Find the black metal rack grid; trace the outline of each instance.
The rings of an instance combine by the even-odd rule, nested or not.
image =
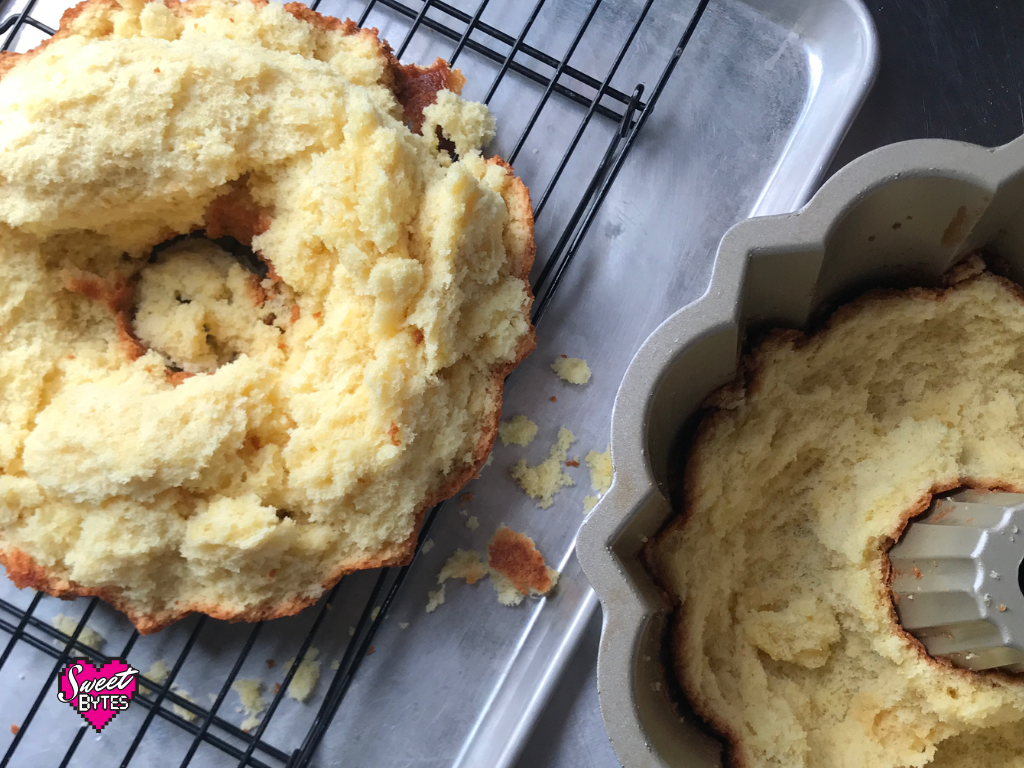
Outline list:
[[[506,159],[514,164],[553,94],[585,109],[576,131],[540,195],[534,198],[535,217],[539,220],[595,115],[617,125],[587,185],[573,192],[575,207],[568,207],[555,243],[538,242],[539,272],[532,282],[536,298],[533,315],[535,325],[541,320],[566,271],[578,253],[597,212],[655,106],[706,9],[709,0],[698,1],[649,94],[640,83],[629,94],[611,85],[655,1],[647,0],[638,9],[629,32],[605,74],[599,77],[577,69],[570,62],[604,0],[592,0],[565,53],[557,58],[525,41],[547,0],[535,0],[521,29],[510,31],[499,29],[480,20],[492,0],[481,0],[472,14],[442,0],[368,0],[358,21],[363,26],[373,11],[388,11],[408,21],[410,27],[395,53],[401,58],[417,33],[428,32],[454,45],[447,57],[453,67],[467,49],[500,66],[483,100],[489,103],[510,72],[545,89]],[[280,748],[262,737],[345,582],[337,584],[315,608],[311,625],[258,727],[250,734],[217,714],[265,624],[252,624],[217,695],[209,707],[199,705],[171,688],[209,619],[201,616],[194,624],[165,681],[161,684],[140,676],[149,693],[136,692],[134,699],[147,713],[118,764],[128,767],[157,717],[191,734],[193,741],[180,765],[188,766],[201,745],[211,745],[240,766],[301,768],[308,765],[348,690],[411,566],[381,569],[320,706],[300,744]],[[37,592],[25,609],[0,598],[0,630],[11,636],[0,654],[0,670],[20,643],[53,658],[53,666],[0,762],[0,768],[10,764],[45,698],[54,695],[56,677],[72,655],[103,663],[108,659],[78,639],[98,604],[97,598],[88,600],[76,630],[70,637],[33,615],[44,595]],[[30,0],[23,9],[0,22],[1,52],[10,49],[26,27],[51,35],[56,31],[32,16],[39,0]],[[89,726],[81,725],[74,735],[59,766],[69,765]],[[419,539],[422,545],[439,514],[440,504],[427,514]],[[134,630],[116,658],[128,659],[140,635]],[[323,0],[314,0],[310,6],[316,10]]]

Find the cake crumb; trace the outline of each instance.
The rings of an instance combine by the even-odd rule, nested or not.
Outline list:
[[[169,678],[170,669],[167,661],[163,659],[159,659],[152,664],[144,676],[155,684],[161,685]],[[147,686],[140,684],[139,689],[142,694],[148,695],[154,691]]]
[[[236,679],[230,687],[239,695],[241,705],[247,717],[240,726],[244,731],[259,726],[259,715],[266,711],[267,705],[262,696],[263,681],[257,679]]]
[[[428,603],[426,607],[426,612],[431,613],[435,611],[437,607],[443,604],[445,600],[445,586],[443,583],[439,589],[432,591],[428,591]]]
[[[340,667],[340,660],[335,659],[331,662],[330,667],[331,670],[334,671],[338,670]]]
[[[422,544],[421,550],[424,554],[428,553],[434,546],[434,543],[432,539],[428,539]]]
[[[355,632],[355,627],[351,626],[348,629],[348,633],[350,637],[354,636]]]
[[[479,522],[477,517],[473,516],[469,516],[466,522],[466,527],[472,530],[476,530],[479,526]]]
[[[404,630],[408,628],[409,624],[408,622],[399,622],[398,625],[400,629]]]
[[[92,628],[84,626],[76,641],[97,651],[105,645],[106,639]],[[79,624],[79,620],[72,617],[66,616],[61,613],[57,613],[51,620],[52,625],[59,631],[64,634],[70,636],[74,634]],[[59,645],[63,644],[63,640],[57,639],[55,642]]]
[[[18,734],[20,730],[20,726],[16,724],[11,724],[10,729],[10,731],[12,735],[16,735]]]
[[[493,453],[488,455],[488,457],[483,466],[485,467],[490,466],[493,460]]]
[[[512,476],[526,494],[537,500],[537,506],[544,509],[549,508],[553,503],[553,497],[563,487],[575,485],[572,478],[562,469],[562,465],[567,459],[567,452],[575,437],[571,431],[562,426],[559,431],[558,440],[552,447],[548,458],[538,465],[531,467],[523,459],[510,469]]]
[[[375,606],[371,612],[371,621],[375,621],[379,614],[381,609],[380,606]]]
[[[461,506],[472,502],[474,498],[474,493],[470,492],[467,492],[460,495],[459,500],[459,505]]]
[[[438,583],[443,584],[447,579],[452,578],[464,579],[470,586],[488,575],[488,569],[484,564],[480,554],[474,550],[457,549],[453,555],[446,561],[438,574]]]
[[[266,662],[268,669],[273,669],[275,666],[276,662],[272,659],[267,659]]]
[[[539,427],[532,421],[523,415],[517,415],[508,421],[500,423],[498,432],[503,445],[507,446],[511,443],[526,447],[535,439]]]
[[[584,510],[587,514],[594,508],[599,500],[599,496],[586,496],[583,503],[584,505]]]
[[[600,496],[607,492],[611,485],[613,473],[610,452],[610,445],[604,452],[590,451],[585,458],[589,468],[592,487]]]
[[[549,398],[550,402],[554,403],[557,402],[557,398],[556,396],[552,396]]]
[[[319,679],[321,672],[319,659],[319,649],[311,647],[297,669],[289,685],[287,693],[290,698],[300,702],[305,702],[311,695]],[[289,667],[294,663],[294,659],[288,662]]]
[[[589,382],[592,373],[588,365],[583,359],[562,356],[554,361],[551,367],[559,378],[569,383],[579,385],[583,385]]]
[[[172,711],[179,716],[191,723],[197,719],[197,714],[176,703],[172,703]],[[198,705],[197,700],[192,697],[187,691],[179,686],[173,686],[172,689],[177,696],[189,703]]]
[[[368,649],[366,653],[367,656],[372,655],[375,651],[375,646],[371,644]]]
[[[577,468],[581,465],[577,459],[572,459],[565,462],[566,466],[576,468]]]
[[[526,595],[547,595],[557,583],[558,572],[546,566],[543,556],[536,548],[532,539],[501,525],[488,545],[488,566],[500,602],[504,605],[518,605]]]

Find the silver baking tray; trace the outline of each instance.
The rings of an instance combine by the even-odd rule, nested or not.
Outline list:
[[[820,310],[873,285],[934,285],[941,274],[965,255],[980,248],[998,256],[1014,281],[1024,281],[1024,141],[1023,137],[997,150],[940,140],[912,141],[883,148],[854,162],[831,178],[799,213],[748,220],[733,227],[721,241],[710,284],[700,299],[673,315],[648,338],[630,365],[615,402],[612,431],[614,485],[583,526],[578,545],[579,557],[606,610],[598,672],[604,720],[617,755],[626,768],[702,768],[719,764],[719,745],[677,711],[668,698],[662,641],[672,608],[639,563],[640,550],[674,514],[665,496],[672,442],[709,392],[734,379],[745,327],[754,322],[801,328]]]
[[[419,554],[317,755],[321,765],[499,768],[514,763],[598,603],[573,554],[585,496],[591,494],[586,468],[569,469],[577,484],[560,492],[552,508],[541,511],[515,487],[506,470],[522,457],[534,464],[544,457],[562,425],[577,435],[571,457],[608,445],[611,409],[621,379],[642,341],[673,312],[705,293],[716,245],[728,226],[748,216],[794,210],[816,186],[875,76],[877,49],[871,20],[858,0],[714,0],[704,14],[665,91],[599,211],[580,252],[539,326],[540,347],[510,378],[504,414],[526,414],[541,426],[530,448],[496,446],[493,463],[470,487],[470,505],[448,504],[430,533],[435,547]],[[487,581],[471,586],[448,582],[446,603],[430,615],[424,609],[442,563],[457,547],[481,549],[502,522],[529,534],[562,575],[556,595],[511,609],[499,606]],[[312,645],[320,650],[323,677],[308,704],[285,699],[263,738],[287,752],[298,746],[329,686],[331,662],[343,655],[375,574],[351,576]],[[612,84],[629,94],[638,82],[652,86],[695,7],[696,0],[657,0]],[[246,627],[208,621],[183,666],[176,682],[203,705],[217,690],[245,637]],[[515,164],[537,197],[586,110],[554,96]],[[557,239],[571,202],[594,171],[594,147],[602,151],[615,124],[595,119],[538,223],[538,271]],[[0,754],[11,740],[6,723],[20,724],[53,662],[21,641],[0,671]],[[278,682],[310,626],[316,609],[266,625],[240,676]],[[81,721],[48,694],[16,754],[18,762],[33,765],[59,764]],[[601,4],[571,64],[600,78],[623,37],[623,19],[635,18],[642,0]],[[545,4],[526,41],[559,58],[594,0],[564,0]],[[506,154],[542,89],[511,75],[492,103],[500,129],[493,151]],[[74,760],[89,765],[119,764],[146,713],[139,707],[122,714],[100,736],[85,735]],[[158,717],[135,754],[131,766],[178,764],[193,737]],[[174,659],[194,627],[194,619],[137,642],[129,658],[144,671],[155,658]],[[88,622],[108,639],[103,652],[115,656],[130,632],[123,617],[101,605]],[[516,35],[534,4],[493,1],[480,19]],[[466,96],[481,98],[497,66],[467,50],[457,62],[468,78]],[[587,359],[595,375],[584,388],[555,379],[549,365],[560,353]],[[425,63],[450,54],[454,44],[420,28],[402,58]],[[410,22],[378,2],[367,21],[393,42],[402,39]],[[80,616],[86,602],[62,603],[46,597],[34,613],[45,622],[56,612]],[[66,2],[39,0],[33,16],[54,27]],[[321,12],[359,18],[363,3],[325,0]],[[613,498],[601,506],[601,520],[621,505],[626,481],[619,470]],[[33,597],[1,581],[0,597],[24,608]],[[223,765],[224,756],[204,746],[192,765]],[[242,720],[233,692],[218,713],[235,724]],[[610,605],[633,605],[633,588],[623,581],[618,599],[604,594]],[[45,36],[30,28],[16,41],[19,51],[32,47]],[[22,8],[25,0],[0,5],[0,18]],[[475,14],[478,2],[449,3]],[[480,520],[476,531],[466,526],[469,515]],[[31,624],[26,632],[52,643]]]

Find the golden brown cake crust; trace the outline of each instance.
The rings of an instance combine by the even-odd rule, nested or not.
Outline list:
[[[412,531],[405,541],[387,546],[370,557],[344,560],[336,565],[321,585],[325,591],[335,585],[343,576],[357,570],[403,564],[411,560],[426,510],[457,493],[466,483],[478,475],[493,446],[499,424],[504,381],[513,368],[535,348],[536,339],[529,315],[533,297],[528,280],[535,253],[533,217],[528,189],[504,161],[496,157],[486,161],[505,170],[508,180],[505,195],[512,219],[520,228],[519,237],[505,238],[518,249],[508,255],[515,276],[522,281],[528,299],[523,308],[527,331],[519,338],[513,359],[492,367],[487,399],[490,405],[481,422],[471,461],[454,465],[440,487],[417,507]],[[0,560],[17,587],[31,587],[57,597],[96,596],[124,612],[143,634],[154,632],[195,612],[230,621],[256,621],[292,615],[315,602],[319,594],[251,606],[242,611],[221,604],[192,605],[180,610],[172,607],[156,611],[143,610],[124,595],[123,587],[93,587],[54,574],[19,547],[10,543],[0,551]],[[423,121],[423,109],[433,103],[440,88],[458,92],[465,81],[460,72],[450,70],[440,58],[429,67],[399,64],[386,42],[379,41],[376,29],[360,29],[355,23],[324,16],[299,3],[288,3],[284,9],[294,17],[324,30],[339,31],[345,35],[362,35],[373,40],[388,63],[385,77],[405,111],[406,120],[418,129]],[[211,237],[229,235],[245,245],[267,230],[274,217],[274,209],[258,206],[252,199],[243,180],[209,206],[203,226]],[[0,53],[0,78],[56,41],[72,34],[71,24],[92,7],[120,8],[114,0],[88,0],[65,12],[58,33],[27,54]],[[146,350],[131,333],[128,309],[114,302],[110,293],[91,297],[107,301],[118,318],[125,317],[126,334],[141,348],[126,355],[134,360]],[[189,3],[164,0],[164,5],[180,17],[188,12]],[[168,371],[168,381],[177,385],[193,374]],[[271,279],[277,279],[271,255],[256,253],[268,263]],[[87,281],[77,287],[86,294],[95,286]],[[266,0],[250,0],[255,7],[267,6]],[[423,341],[423,333],[418,331],[417,344]],[[295,305],[291,322],[298,319]]]

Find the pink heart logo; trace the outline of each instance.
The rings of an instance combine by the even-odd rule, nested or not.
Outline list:
[[[61,673],[59,681],[58,701],[69,704],[98,732],[119,712],[126,710],[136,689],[136,676],[139,672],[121,659],[113,659],[99,669],[86,659],[77,659],[69,662]]]

